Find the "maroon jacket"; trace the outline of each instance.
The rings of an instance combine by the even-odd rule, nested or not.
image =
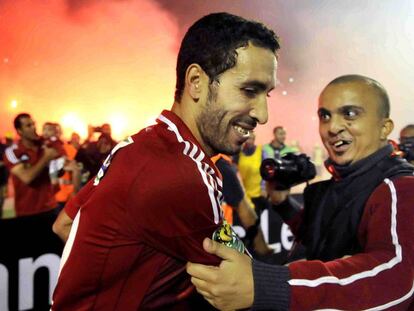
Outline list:
[[[285,214],[280,209],[281,215],[292,216],[290,224],[293,232],[300,233],[302,241],[309,242],[318,233],[324,214],[316,214],[319,207],[336,210],[323,226],[328,228],[326,239],[322,233],[317,241],[325,241],[322,251],[313,256],[313,260],[304,260],[291,263],[287,266],[272,266],[256,262],[252,263],[255,282],[255,300],[254,309],[264,308],[282,310],[414,310],[414,207],[414,184],[413,167],[388,154],[387,146],[363,161],[347,168],[349,181],[339,194],[325,190],[326,198],[315,196],[316,200],[308,201],[305,194],[305,206],[303,211],[297,214]],[[356,224],[355,238],[358,242],[357,248],[345,248],[349,253],[341,253],[333,246],[337,245],[330,238],[352,243],[354,235],[352,225]],[[370,193],[366,200],[359,202],[358,198],[368,188]],[[333,189],[346,179],[331,182],[329,190]],[[337,250],[336,258],[321,258],[327,254],[334,254]],[[362,213],[357,219],[351,217],[355,211]],[[306,205],[310,202],[321,202],[319,206]],[[378,183],[376,177],[386,175]],[[337,236],[335,231],[339,231],[345,237]],[[336,202],[344,198],[340,203],[341,207],[336,206]],[[314,229],[301,232],[300,228]],[[312,248],[314,243],[303,244]],[[382,170],[387,167],[391,163],[390,170]],[[313,213],[309,213],[309,208],[314,208]]]
[[[386,179],[373,193],[367,203],[359,226],[358,235],[363,248],[362,252],[352,256],[325,262],[316,260],[312,261],[300,261],[292,263],[288,267],[290,272],[291,304],[290,310],[311,310],[325,306],[326,309],[359,310],[414,310],[412,305],[414,288],[414,245],[413,241],[414,233],[414,197],[412,193],[414,186],[414,177],[407,176],[392,180]]]

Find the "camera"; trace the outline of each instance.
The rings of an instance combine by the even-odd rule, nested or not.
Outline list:
[[[402,141],[398,146],[399,150],[403,153],[403,157],[408,161],[414,161],[414,137],[407,137],[402,140]]]
[[[94,132],[101,133],[102,131],[102,127],[100,126],[95,127],[93,128]]]
[[[316,175],[316,170],[315,165],[311,162],[309,157],[305,154],[288,153],[279,159],[273,159],[271,158],[263,160],[260,167],[260,174],[265,181],[271,181],[276,183],[276,189],[282,190],[286,190],[296,185],[313,179]]]

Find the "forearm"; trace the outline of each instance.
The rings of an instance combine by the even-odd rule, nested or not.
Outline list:
[[[53,232],[59,236],[62,240],[62,241],[66,242],[68,238],[71,228],[73,221],[66,213],[63,209],[59,214],[57,218],[52,227]]]
[[[237,212],[241,223],[244,228],[248,228],[256,223],[257,219],[258,218],[256,213],[247,200],[245,196],[240,202],[239,207],[238,205]]]
[[[17,165],[12,168],[11,173],[18,177],[20,180],[27,184],[30,184],[43,170],[48,164],[49,162],[49,158],[45,156],[44,156],[40,158],[40,159],[35,165],[28,167],[24,164],[22,163]]]
[[[298,229],[301,222],[302,214],[302,209],[298,202],[289,195],[286,200],[281,203],[277,205],[272,205],[272,207],[280,216],[285,223],[288,224],[291,230],[296,237]]]
[[[324,309],[357,310],[374,309],[383,310],[386,305],[396,305],[395,310],[405,310],[413,289],[413,269],[410,262],[403,261],[396,263],[396,257],[390,258],[386,251],[374,253],[360,254],[349,257],[328,262],[314,261],[297,261],[288,266],[292,277],[288,282],[291,288],[291,310],[301,311],[306,310]]]
[[[288,268],[284,266],[270,265],[257,261],[253,261],[252,270],[253,268],[254,288],[254,303],[252,307],[253,310],[277,310],[281,311],[285,310],[289,310],[290,298],[290,288],[288,281],[290,277]]]

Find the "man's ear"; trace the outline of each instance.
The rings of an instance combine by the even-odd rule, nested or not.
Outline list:
[[[206,76],[207,76],[201,66],[197,64],[192,64],[187,68],[186,72],[185,81],[185,90],[190,96],[193,100],[197,102],[200,98],[202,94],[204,86],[206,83]],[[208,84],[208,79],[207,82]]]
[[[385,118],[387,119],[383,119],[382,124],[381,133],[381,137],[380,135],[381,140],[387,140],[388,137],[394,128],[394,124],[392,120],[389,118]]]

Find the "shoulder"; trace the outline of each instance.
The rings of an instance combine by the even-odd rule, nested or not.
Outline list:
[[[386,178],[381,184],[377,186],[371,194],[367,202],[368,209],[372,213],[384,206],[388,206],[393,209],[393,208],[397,207],[400,215],[401,215],[407,211],[411,214],[412,207],[414,204],[414,195],[413,191],[414,187],[414,176],[403,176],[390,179]]]
[[[414,198],[414,192],[412,191],[414,188],[414,176],[399,176],[401,177],[389,178],[385,179],[375,188],[370,197],[371,200],[378,200],[380,201],[387,197],[392,196],[397,196],[408,199],[409,198]]]
[[[271,145],[272,144],[266,144],[262,145],[262,147],[263,151],[267,152],[268,151],[273,151],[273,149]]]
[[[21,157],[24,151],[17,143],[15,143],[5,149],[4,155],[4,159],[8,162],[13,165],[15,165],[21,162]]]

